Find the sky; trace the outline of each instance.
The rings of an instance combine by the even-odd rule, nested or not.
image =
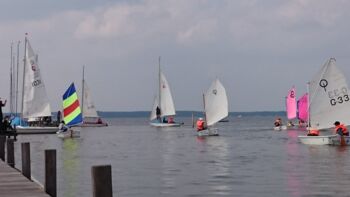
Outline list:
[[[52,111],[60,110],[62,105],[61,97],[72,81],[81,86],[83,64],[85,67],[85,78],[90,89],[95,105],[99,111],[128,111],[151,110],[157,90],[158,57],[161,56],[161,67],[170,85],[177,110],[202,110],[202,94],[215,78],[219,78],[226,88],[229,101],[229,111],[276,111],[285,109],[284,98],[291,87],[295,85],[297,98],[306,92],[306,84],[330,57],[335,57],[339,68],[350,78],[350,45],[349,38],[350,0],[292,0],[288,1],[270,0],[149,0],[59,0],[1,0],[0,5],[0,63],[2,70],[0,74],[0,97],[9,99],[10,48],[11,42],[20,42],[20,66],[23,68],[24,36],[27,32],[32,47],[39,57],[39,65],[51,105]]]

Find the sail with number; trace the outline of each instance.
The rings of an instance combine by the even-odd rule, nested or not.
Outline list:
[[[319,129],[323,129],[333,127],[333,123],[337,120],[346,125],[350,125],[350,100],[348,86],[345,78],[342,72],[338,69],[336,65],[336,61],[334,58],[330,58],[324,65],[320,71],[314,77],[310,82],[309,86],[310,102],[310,106],[309,110],[310,116],[310,121],[311,127],[315,127]]]
[[[298,119],[302,120],[306,122],[308,119],[308,94],[306,93],[297,101],[298,115]]]
[[[156,113],[155,113],[157,106],[160,108],[161,113],[161,117],[168,116],[172,116],[176,114],[173,100],[169,84],[164,74],[161,71],[159,66],[159,91],[158,95],[155,99],[150,118],[150,120],[152,120],[156,119]]]
[[[51,110],[48,97],[45,88],[44,82],[41,76],[40,71],[38,64],[38,60],[37,56],[34,52],[27,38],[26,37],[26,42],[24,74],[23,84],[22,107],[22,114],[23,118],[34,118],[47,116],[51,116]]]
[[[297,108],[295,94],[295,87],[291,87],[293,88],[288,92],[288,94],[286,98],[286,105],[287,117],[288,119],[292,119],[296,118],[297,112]]]
[[[211,85],[209,89],[205,92],[204,97],[204,102],[205,114],[206,122],[208,126],[212,126],[213,125],[222,119],[228,116],[228,101],[226,91],[224,87],[218,79],[216,79]]]

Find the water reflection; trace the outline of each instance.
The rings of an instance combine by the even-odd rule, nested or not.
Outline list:
[[[78,152],[79,144],[76,138],[68,138],[70,139],[66,139],[62,140],[62,151],[61,153],[63,165],[62,168],[62,174],[63,192],[64,190],[63,196],[72,197],[78,196],[79,180],[79,170],[80,164],[78,156]]]

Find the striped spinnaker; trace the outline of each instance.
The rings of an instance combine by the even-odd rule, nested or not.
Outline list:
[[[82,115],[80,106],[76,90],[73,82],[66,91],[63,96],[63,107],[64,111],[63,112],[65,124],[68,126],[76,125],[82,123]]]

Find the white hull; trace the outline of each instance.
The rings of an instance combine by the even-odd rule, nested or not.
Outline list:
[[[163,123],[151,122],[150,125],[156,127],[179,127],[183,124],[179,123]]]
[[[26,133],[55,133],[58,129],[58,127],[51,127],[45,126],[47,127],[31,126],[16,126],[16,128],[17,132]]]
[[[287,126],[280,126],[278,127],[274,127],[274,130],[279,131],[283,130],[287,130]]]
[[[337,135],[330,135],[328,136],[298,136],[299,139],[301,143],[311,145],[328,145],[332,143],[330,138],[337,137]]]
[[[95,123],[83,123],[83,124],[72,126],[75,127],[106,127],[109,125],[106,123],[99,124]]]
[[[201,137],[210,136],[219,136],[218,129],[216,128],[210,128],[210,129],[199,131],[197,131],[197,136]]]
[[[76,138],[80,137],[80,133],[79,131],[69,130],[71,131],[61,132],[57,132],[57,137],[64,139],[67,138]]]

